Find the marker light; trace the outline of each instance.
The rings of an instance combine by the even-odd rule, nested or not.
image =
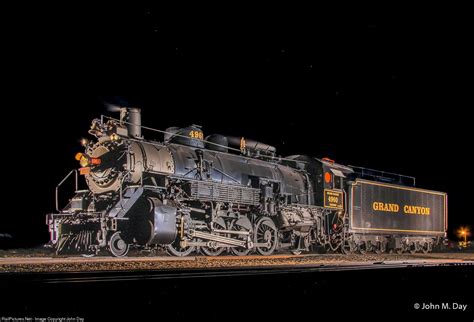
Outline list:
[[[332,177],[330,173],[329,172],[325,172],[324,177],[324,179],[326,183],[330,183],[332,179]]]
[[[87,167],[89,165],[89,161],[87,155],[86,155],[82,153],[78,153],[75,155],[75,159],[79,161],[79,164],[83,167]]]

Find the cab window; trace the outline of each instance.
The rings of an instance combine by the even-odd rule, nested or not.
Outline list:
[[[334,181],[333,179],[334,185],[334,189],[342,189],[342,180],[343,178],[338,176],[334,176]]]

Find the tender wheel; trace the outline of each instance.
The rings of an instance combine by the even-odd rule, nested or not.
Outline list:
[[[354,242],[353,241],[349,241],[343,245],[341,245],[341,252],[344,254],[353,254],[355,252],[356,248],[356,246]]]
[[[302,253],[302,251],[300,250],[291,250],[291,253],[294,255],[301,255]]]
[[[369,252],[375,251],[375,248],[371,241],[370,240],[366,242],[366,251]]]
[[[182,247],[181,243],[181,239],[179,235],[178,233],[178,235],[173,243],[166,246],[166,250],[168,254],[173,256],[182,257],[190,255],[197,248],[194,246],[188,246]]]
[[[365,254],[367,253],[367,249],[366,242],[362,241],[358,244],[358,252],[361,254]]]
[[[261,218],[257,223],[255,229],[256,239],[256,243],[267,243],[269,246],[257,246],[256,248],[258,253],[265,256],[271,255],[275,250],[277,246],[278,240],[278,232],[276,227],[274,223],[271,219],[267,218]]]
[[[430,252],[430,248],[431,248],[429,244],[430,243],[425,242],[421,248],[421,251],[425,254],[429,253]]]
[[[380,254],[385,253],[386,249],[385,244],[384,242],[379,242],[381,241],[377,242],[374,248],[376,254]]]
[[[126,256],[129,250],[129,244],[126,243],[122,238],[120,234],[120,232],[116,232],[110,237],[108,245],[108,249],[111,254],[112,255],[116,257],[122,257]]]

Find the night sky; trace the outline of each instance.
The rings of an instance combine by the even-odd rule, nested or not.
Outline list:
[[[74,156],[80,150],[79,139],[86,135],[91,120],[106,112],[103,102],[125,103],[142,108],[143,125],[164,129],[170,126],[202,125],[205,134],[217,133],[248,137],[276,146],[279,155],[304,154],[333,159],[340,163],[363,166],[415,176],[419,187],[449,192],[450,237],[459,225],[473,224],[469,209],[470,158],[472,118],[468,116],[471,105],[473,54],[470,44],[472,24],[459,13],[455,16],[444,10],[394,13],[389,16],[379,13],[354,14],[349,18],[337,14],[321,18],[319,14],[311,16],[283,8],[256,10],[222,9],[221,14],[215,14],[216,7],[183,10],[154,7],[64,8],[29,8],[12,12],[13,21],[3,31],[2,79],[4,122],[11,126],[3,131],[3,165],[8,207],[3,207],[0,233],[9,233],[14,237],[15,245],[30,246],[46,242],[48,237],[43,215],[54,210],[54,187],[69,170],[77,166]],[[336,86],[335,100],[328,93]]]

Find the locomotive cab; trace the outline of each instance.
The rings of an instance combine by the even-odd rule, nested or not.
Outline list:
[[[326,208],[339,210],[344,209],[344,191],[347,177],[348,177],[354,172],[352,168],[336,163],[334,161],[327,158],[319,159],[301,155],[292,156],[286,157],[283,163],[308,173],[312,180],[314,205],[317,206]]]
[[[320,171],[317,176],[319,183],[318,190],[323,192],[319,194],[318,205],[325,208],[341,210],[344,209],[344,189],[346,177],[354,171],[350,168],[336,163],[332,160],[325,158],[319,161],[321,162]]]

